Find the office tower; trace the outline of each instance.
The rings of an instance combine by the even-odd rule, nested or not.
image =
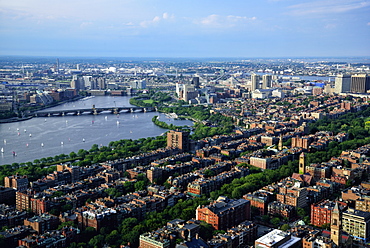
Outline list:
[[[179,148],[180,149],[183,151],[189,151],[190,144],[189,139],[189,134],[191,133],[184,131],[178,131],[170,130],[167,134],[167,147],[175,148]]]
[[[337,75],[337,77],[335,79],[335,93],[337,93],[350,92],[351,88],[351,77],[350,75],[346,75],[340,74],[341,75]]]
[[[252,74],[251,77],[251,90],[252,92],[259,88],[259,83],[260,79],[259,75],[255,74]]]
[[[357,75],[352,75],[351,80],[351,87],[350,91],[353,93],[366,93],[369,89],[370,91],[370,77],[365,74],[355,74]]]
[[[56,72],[59,73],[60,63],[59,65],[59,60],[57,57],[56,62]]]
[[[200,82],[199,81],[199,77],[193,77],[191,84],[194,85],[195,88],[199,88]]]
[[[71,83],[71,88],[73,88],[77,90],[84,90],[85,88],[85,82],[83,78],[84,77],[80,77],[77,75],[73,75],[73,77]]]
[[[265,74],[267,75],[263,75],[262,78],[262,89],[271,88],[272,80],[272,75],[271,75]]]

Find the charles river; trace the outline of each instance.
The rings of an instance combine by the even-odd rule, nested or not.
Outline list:
[[[18,163],[32,162],[36,159],[51,157],[61,154],[68,154],[73,151],[77,153],[79,149],[84,149],[88,150],[95,144],[106,146],[112,141],[124,139],[135,139],[158,136],[167,131],[154,125],[151,120],[154,115],[160,116],[160,120],[180,126],[185,125],[192,125],[192,121],[170,119],[163,114],[156,112],[147,112],[123,113],[116,115],[107,112],[97,115],[90,115],[86,114],[75,116],[35,117],[29,120],[18,122],[0,124],[0,149],[4,152],[0,152],[0,165]],[[129,103],[130,97],[126,96],[119,97],[101,96],[97,96],[86,99],[66,103],[46,110],[64,110],[92,108],[94,104],[96,108],[109,107],[127,107],[134,106]]]

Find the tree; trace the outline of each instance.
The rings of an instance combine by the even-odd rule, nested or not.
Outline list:
[[[272,224],[275,226],[276,226],[280,223],[280,219],[277,217],[275,217],[271,219],[270,222]]]
[[[286,230],[290,229],[290,225],[288,224],[284,224],[279,228],[283,231],[288,231]]]

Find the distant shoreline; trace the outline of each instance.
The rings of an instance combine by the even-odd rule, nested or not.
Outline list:
[[[4,123],[8,123],[17,122],[28,120],[33,118],[33,116],[30,116],[26,117],[21,117],[23,118],[18,117],[14,117],[6,119],[0,119],[0,124]]]

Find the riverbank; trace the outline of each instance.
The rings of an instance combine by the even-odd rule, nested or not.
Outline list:
[[[14,117],[6,119],[0,119],[0,124],[3,123],[8,123],[17,122],[24,121],[34,118],[31,116],[27,116],[29,117],[21,117],[23,118],[18,117]]]
[[[33,118],[33,114],[38,111],[53,107],[64,104],[64,103],[77,101],[86,97],[82,96],[77,96],[75,98],[59,102],[56,102],[50,105],[46,106],[42,106],[38,109],[34,111],[30,111],[27,115],[26,117],[13,117],[5,119],[0,119],[0,124],[3,123],[10,123],[24,121],[28,120]]]

